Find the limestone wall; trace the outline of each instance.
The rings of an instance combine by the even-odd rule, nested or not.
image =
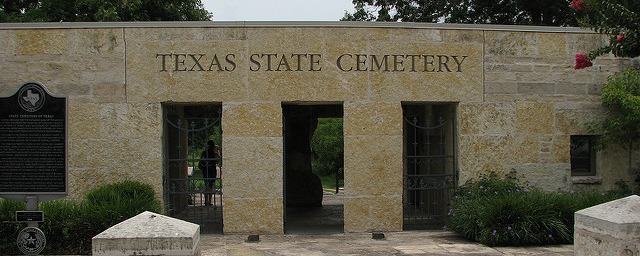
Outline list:
[[[125,73],[125,47],[124,28],[59,29],[4,29],[0,30],[0,93],[4,96],[13,94],[23,84],[29,81],[41,82],[54,95],[68,97],[68,178],[70,198],[79,198],[90,189],[102,184],[126,179],[139,180],[153,185],[160,195],[162,181],[161,108],[158,102],[132,102],[128,100]]]
[[[342,103],[344,110],[344,162],[346,194],[344,230],[348,232],[402,230],[402,102],[444,102],[457,104],[457,163],[462,182],[488,170],[503,172],[513,169],[547,189],[580,189],[570,177],[569,136],[587,133],[585,124],[602,116],[599,93],[606,77],[635,62],[607,57],[597,59],[593,68],[577,71],[572,69],[574,53],[584,52],[606,43],[605,38],[579,29],[549,29],[524,27],[432,25],[372,25],[337,23],[310,24],[214,23],[106,23],[102,24],[37,24],[31,27],[0,24],[0,95],[8,96],[27,81],[39,81],[55,95],[68,97],[69,188],[70,198],[79,198],[88,190],[103,183],[126,179],[140,180],[150,184],[162,195],[163,158],[162,103],[221,103],[223,108],[224,216],[225,233],[283,233],[283,169],[282,102]],[[625,167],[620,167],[620,150],[610,149],[599,154],[597,174],[602,183],[588,186],[609,188],[619,179],[630,179]]]
[[[570,135],[589,135],[587,124],[597,120],[604,115],[600,99],[601,89],[609,76],[630,65],[638,64],[637,60],[622,60],[604,56],[597,59],[593,67],[583,70],[573,70],[573,61],[575,53],[584,53],[608,43],[606,38],[596,34],[586,33],[561,33],[505,31],[485,31],[484,71],[484,101],[479,104],[460,104],[460,157],[462,181],[485,170],[507,172],[513,169],[524,175],[526,179],[550,190],[574,190],[600,188],[613,188],[616,181],[630,179],[626,166],[621,165],[620,149],[612,146],[598,153],[596,183],[580,184],[582,179],[570,178]],[[485,149],[500,148],[498,152]]]

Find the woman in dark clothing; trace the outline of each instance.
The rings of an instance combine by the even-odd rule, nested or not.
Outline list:
[[[198,168],[202,171],[204,180],[207,187],[208,188],[205,194],[205,205],[211,205],[212,193],[214,189],[215,185],[215,180],[217,177],[217,161],[219,157],[219,154],[214,141],[210,140],[207,142],[207,146],[201,155]]]

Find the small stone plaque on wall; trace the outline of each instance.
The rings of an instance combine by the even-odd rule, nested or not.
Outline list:
[[[49,94],[45,87],[38,83],[25,83],[14,95],[0,98],[0,194],[26,195],[31,194],[67,194],[67,139],[67,108],[66,97],[55,97]]]

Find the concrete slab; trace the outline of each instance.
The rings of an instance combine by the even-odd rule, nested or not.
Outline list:
[[[200,239],[200,229],[198,225],[177,219],[147,211],[145,211],[108,229],[92,238],[92,255],[109,255],[113,256],[124,255],[168,255],[185,256],[200,255],[199,245]]]
[[[445,231],[405,231],[401,232],[385,232],[385,240],[372,239],[370,233],[350,233],[314,235],[295,234],[291,235],[261,235],[259,243],[245,243],[246,236],[240,235],[203,235],[201,242],[202,256],[264,255],[281,255],[285,256],[294,255],[328,256],[339,255],[452,255],[531,255],[564,256],[573,255],[573,245],[568,245],[533,247],[490,247],[477,243],[466,241],[453,232]]]
[[[640,196],[635,195],[623,198],[581,210],[575,213],[574,240],[576,247],[576,255],[640,255]]]

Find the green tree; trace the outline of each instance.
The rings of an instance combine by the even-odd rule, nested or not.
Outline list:
[[[37,17],[33,17],[33,10],[37,9],[39,5],[40,0],[2,0],[0,3],[0,22],[21,22],[25,20],[34,21],[42,21],[37,19]]]
[[[315,173],[322,176],[330,175],[336,173],[340,167],[342,168],[344,161],[343,157],[344,151],[343,146],[344,142],[343,135],[343,122],[342,118],[319,118],[317,127],[311,141],[311,145],[314,156],[312,163],[312,168]]]
[[[630,173],[632,170],[632,154],[640,145],[640,70],[633,68],[629,68],[620,73],[609,77],[607,84],[603,87],[602,102],[605,107],[607,112],[606,117],[603,121],[593,124],[592,131],[602,135],[599,138],[600,143],[604,146],[611,144],[621,145],[628,153],[628,166]]]
[[[342,20],[383,21],[428,22],[493,24],[513,24],[562,26],[577,25],[576,19],[572,16],[573,12],[569,6],[569,0],[502,0],[497,2],[493,0],[352,0],[355,8],[355,13],[346,13]]]
[[[597,33],[609,36],[609,44],[591,51],[587,54],[577,54],[575,69],[590,67],[594,59],[605,54],[612,53],[617,57],[628,57],[632,58],[640,56],[640,1],[634,0],[572,0],[570,6],[576,10],[579,17],[579,22],[580,26],[592,29]]]
[[[204,9],[201,0],[2,0],[0,4],[0,22],[96,22],[119,21],[191,21],[208,20],[212,17],[211,13]]]
[[[354,12],[352,13],[347,12],[346,11],[341,21],[376,21],[377,17],[370,11],[366,9],[364,4],[360,2],[355,3],[357,2],[354,1]]]

